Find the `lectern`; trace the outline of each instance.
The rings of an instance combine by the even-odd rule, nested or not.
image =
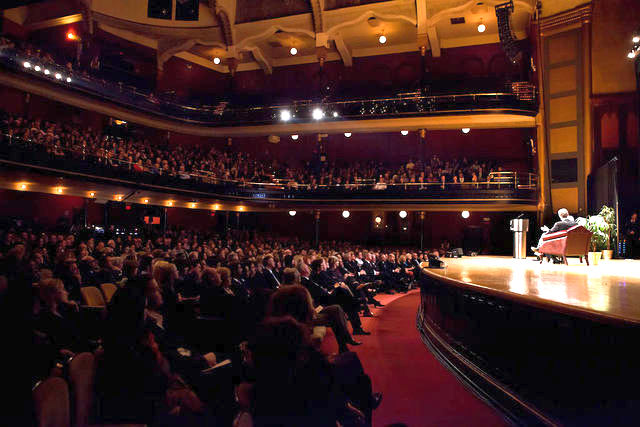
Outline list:
[[[529,219],[516,218],[510,220],[510,229],[513,233],[513,257],[515,258],[522,259],[526,258],[527,249],[527,235],[529,224]]]

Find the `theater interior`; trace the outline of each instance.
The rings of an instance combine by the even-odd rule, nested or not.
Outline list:
[[[0,426],[372,426],[637,425],[640,375],[635,349],[640,329],[640,2],[629,0],[5,0],[0,7],[0,317],[9,360],[4,367],[21,373],[0,411]]]

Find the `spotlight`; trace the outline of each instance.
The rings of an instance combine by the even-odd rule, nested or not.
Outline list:
[[[347,132],[345,132],[344,135],[346,138],[350,138],[352,134],[353,133]]]
[[[380,216],[376,216],[374,220],[376,224],[380,224],[382,222],[382,218]]]
[[[338,112],[333,112],[333,117],[336,118],[339,116]]]
[[[71,78],[69,77],[67,77],[66,80],[69,84],[71,82]]]
[[[637,36],[633,36],[632,41],[634,43],[640,43],[640,36],[635,35]]]
[[[466,210],[464,210],[463,212],[462,210],[461,216],[465,219],[469,218],[470,214],[470,212]]]
[[[288,212],[291,217],[295,216],[297,212],[295,210],[291,210]]]
[[[300,135],[295,134],[293,135],[291,135],[292,140],[298,140],[299,136]]]
[[[213,61],[216,65],[220,64],[221,60],[219,57],[214,57]]]
[[[285,122],[290,120],[291,118],[291,112],[288,110],[282,110],[280,113],[280,119]]]
[[[403,210],[399,212],[399,217],[403,219],[407,217],[407,212]]]
[[[298,50],[294,47],[293,46],[290,50],[290,54],[293,56],[295,56],[298,52]]]
[[[55,78],[59,80],[62,79],[62,75],[60,73],[56,73],[55,76]]]
[[[486,26],[482,23],[477,26],[477,31],[480,33],[482,33],[486,31]]]
[[[144,199],[143,202],[144,204],[148,204],[149,203],[149,199]]]
[[[384,44],[388,41],[387,40],[386,36],[382,35],[380,35],[379,38],[379,42],[380,44]]]
[[[49,75],[50,73],[51,72],[47,69],[45,69],[44,72],[45,75]]]
[[[469,128],[462,128],[461,130],[464,134],[468,134],[469,133],[471,129]]]
[[[324,116],[324,112],[319,108],[315,108],[312,112],[312,115],[313,119],[317,120],[321,120]]]
[[[25,61],[23,64],[24,68],[31,68],[31,64],[29,62]]]
[[[407,136],[409,132],[408,130],[402,130],[401,133],[403,136]]]
[[[344,210],[342,213],[343,218],[349,218],[350,214],[351,213],[347,210]]]
[[[41,72],[41,67],[38,65],[37,64],[34,68],[34,70],[39,72],[40,70]]]

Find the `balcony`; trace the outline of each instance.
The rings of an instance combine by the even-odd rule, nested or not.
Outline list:
[[[351,184],[309,186],[273,176],[262,182],[234,181],[216,178],[209,171],[199,171],[174,175],[161,175],[149,172],[136,172],[133,164],[83,151],[66,151],[4,134],[0,139],[0,163],[5,169],[27,170],[41,174],[65,177],[138,189],[181,195],[193,199],[209,199],[247,202],[257,206],[294,205],[334,205],[347,203],[351,205],[381,205],[398,203],[420,205],[454,206],[463,203],[484,205],[497,204],[535,207],[537,203],[538,177],[531,173],[524,174],[512,171],[493,172],[482,182],[447,183],[433,182],[393,184],[378,183],[373,180],[360,180]]]

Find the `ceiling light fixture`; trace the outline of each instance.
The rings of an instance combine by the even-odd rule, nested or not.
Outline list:
[[[71,78],[69,77],[67,77],[66,80],[69,84],[71,82]]]
[[[51,72],[47,69],[45,69],[44,72],[45,75],[49,75],[50,73]]]
[[[62,75],[60,73],[56,73],[55,76],[55,78],[59,80],[62,79]]]
[[[346,138],[350,138],[352,135],[352,133],[350,132],[345,132],[344,135]]]
[[[486,31],[486,27],[485,24],[481,23],[477,26],[477,31],[480,33],[482,33]]]
[[[637,36],[633,36],[632,41],[634,43],[640,43],[640,36],[636,35]]]
[[[290,54],[293,56],[295,56],[298,52],[298,50],[294,47],[293,46],[290,50]]]
[[[285,122],[290,120],[291,118],[291,112],[288,110],[282,110],[280,113],[280,119]]]
[[[57,193],[60,194],[63,192],[63,188],[62,187],[58,187],[56,190]]]
[[[292,140],[298,140],[299,136],[300,135],[295,134],[293,135],[291,135]]]
[[[218,57],[214,57],[213,61],[215,65],[216,64],[217,65],[221,63],[221,59]]]
[[[321,120],[324,116],[324,112],[319,108],[315,108],[314,110],[313,108],[312,115],[313,119],[317,120]]]
[[[149,199],[144,199],[143,202],[144,204],[148,204],[149,203]]]
[[[403,136],[407,136],[409,132],[408,130],[401,130],[401,133]]]
[[[41,67],[38,65],[37,64],[34,68],[34,70],[39,72],[40,70],[41,72]]]
[[[172,201],[168,201],[167,204],[167,206],[171,207],[172,205],[173,207],[173,202]]]
[[[385,44],[387,41],[387,39],[385,35],[380,35],[378,40],[379,40],[380,45],[381,44]]]
[[[380,216],[376,216],[374,220],[376,224],[380,224],[382,222],[382,218]]]
[[[347,219],[348,217],[349,219],[350,214],[351,213],[347,210],[344,210],[342,213],[343,218]]]
[[[469,128],[462,128],[461,130],[464,134],[468,134],[469,133],[471,129]]]
[[[26,60],[23,64],[24,68],[30,68],[31,66],[32,65],[28,62]]]
[[[27,185],[23,183],[22,185],[21,183],[19,188],[22,190],[26,190],[27,189]]]
[[[77,39],[77,35],[74,32],[70,31],[66,34],[67,39],[70,40],[75,40]]]
[[[89,195],[91,198],[95,197],[96,192],[95,194],[95,192],[90,192]]]
[[[406,211],[403,210],[399,212],[399,217],[403,219],[407,217],[407,215],[408,215]]]
[[[634,51],[630,51],[627,56],[630,60],[631,59],[635,58],[636,55]]]
[[[470,212],[466,210],[462,211],[461,215],[464,219],[468,219],[470,215]]]
[[[339,116],[338,112],[333,111],[335,112],[333,112],[333,117],[336,118]]]
[[[295,210],[291,210],[288,212],[291,217],[295,216],[297,212]]]

